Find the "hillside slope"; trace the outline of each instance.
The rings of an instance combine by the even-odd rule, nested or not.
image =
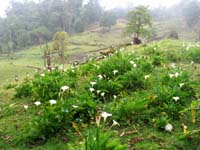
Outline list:
[[[198,113],[199,105],[200,75],[200,64],[199,66],[200,46],[198,43],[187,43],[176,40],[163,40],[157,43],[154,42],[147,45],[125,47],[117,50],[115,54],[100,61],[91,61],[83,65],[69,69],[65,72],[57,70],[50,72],[42,72],[38,73],[33,77],[26,77],[23,83],[15,85],[12,84],[1,90],[0,99],[1,104],[0,109],[1,118],[0,123],[0,148],[5,149],[26,149],[30,148],[37,149],[56,149],[83,150],[87,143],[92,146],[99,145],[98,143],[102,143],[104,149],[113,149],[121,150],[130,149],[143,150],[150,149],[154,150],[159,149],[190,149],[199,148],[199,132],[198,128],[199,124],[199,120]],[[98,118],[99,114],[102,116],[99,127]],[[107,119],[103,121],[107,115]]]
[[[90,51],[109,47],[112,45],[123,43],[128,40],[122,36],[122,32],[124,28],[124,24],[120,21],[118,21],[118,22],[111,30],[111,31],[104,33],[101,32],[102,28],[97,28],[91,29],[91,30],[80,34],[72,35],[69,40],[69,44],[65,53],[67,57],[67,62],[65,63],[70,63],[74,61],[75,60],[79,60],[88,59],[91,57],[96,55],[96,53],[90,53]],[[0,56],[0,85],[7,83],[13,82],[15,78],[15,75],[18,75],[20,80],[28,73],[31,75],[35,72],[35,68],[29,68],[26,66],[31,66],[36,67],[43,68],[43,55],[44,55],[43,51],[40,46],[36,46],[28,49],[17,52],[16,52],[14,56],[16,58],[13,60],[6,56]],[[53,61],[53,63],[58,63],[55,61]]]

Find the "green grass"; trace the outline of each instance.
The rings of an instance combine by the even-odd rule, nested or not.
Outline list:
[[[33,106],[27,113],[24,109],[22,105],[27,104],[31,105],[28,99],[13,99],[13,95],[15,91],[11,89],[6,91],[1,85],[0,90],[0,149],[8,149],[23,150],[27,149],[26,145],[16,145],[12,142],[22,134],[23,128],[31,119],[37,111]],[[126,135],[120,138],[126,143],[130,143],[130,147],[135,148],[141,150],[145,150],[170,149],[178,149],[178,147],[183,147],[184,143],[177,140],[177,136],[182,132],[182,128],[179,124],[191,122],[189,118],[179,122],[173,123],[176,129],[172,134],[165,132],[161,132],[151,127],[142,127],[132,123],[131,127],[124,128],[119,131],[121,134],[123,131],[128,132],[136,130],[138,132]],[[6,58],[0,58],[0,64],[1,76],[0,83],[6,84],[13,83],[14,75],[19,73],[22,77],[20,79],[28,72],[32,74],[34,73],[34,69],[28,69],[25,65],[32,65],[42,67],[42,63],[41,52],[37,46],[29,51],[21,51],[15,54],[17,60],[10,60]],[[62,149],[66,149],[67,142],[62,140],[57,137],[49,140],[46,144],[42,145],[37,144],[31,146],[36,150],[48,149],[46,150]],[[178,51],[182,49],[182,44],[186,42],[182,41],[174,40],[164,40],[156,44],[160,45],[161,51],[169,50],[170,51]],[[200,74],[199,64],[195,64],[197,69],[192,66],[189,61],[184,61],[182,62],[177,62],[176,65],[182,67],[186,69],[193,74],[193,81],[198,82]],[[142,53],[145,47],[143,46],[131,46],[127,47],[127,51],[135,50],[135,53],[143,55]],[[196,90],[200,90],[200,86],[198,83],[195,88]],[[147,46],[154,45],[156,43],[151,43]],[[199,119],[197,120],[198,124],[199,124]],[[77,53],[73,52],[69,52],[72,53]],[[171,63],[167,64],[170,65]]]
[[[66,149],[67,143],[74,141],[60,139],[60,137],[55,137],[51,139],[43,145],[37,144],[31,146],[33,147],[28,147],[25,145],[16,145],[14,141],[21,135],[24,127],[30,121],[37,111],[36,107],[30,107],[30,111],[26,112],[23,107],[24,104],[34,105],[29,102],[29,98],[16,99],[12,98],[15,93],[15,89],[4,89],[9,84],[20,84],[28,72],[33,77],[35,70],[27,67],[28,65],[43,68],[43,53],[39,46],[35,46],[15,53],[15,59],[11,60],[5,56],[0,56],[0,149],[17,150],[30,149],[41,150],[45,149],[49,150],[60,149]],[[183,142],[177,141],[177,136],[182,132],[182,128],[180,124],[185,123],[190,126],[191,119],[189,118],[174,123],[176,129],[173,134],[158,131],[157,129],[150,127],[140,127],[136,124],[133,124],[126,128],[120,129],[119,132],[122,133],[123,131],[128,132],[136,130],[138,131],[129,135],[125,135],[120,139],[125,143],[127,143],[138,138],[143,139],[137,142],[137,141],[130,145],[131,148],[135,148],[141,150],[153,150],[162,149],[173,150],[178,149],[177,145],[183,147]],[[100,28],[93,29],[89,32],[85,32],[81,34],[70,36],[68,49],[65,54],[69,56],[78,55],[97,55],[95,54],[89,54],[90,51],[119,44],[129,40],[129,38],[124,38],[122,35],[122,31],[124,27],[124,22],[119,22],[109,33],[101,33]],[[194,44],[183,40],[171,40],[167,39],[156,43],[149,43],[147,46],[152,46],[159,45],[161,52],[167,51],[170,52],[174,52],[178,53],[183,50],[183,44]],[[191,65],[189,61],[176,61],[176,65],[189,71],[192,75],[192,81],[194,81],[194,87],[196,91],[200,91],[200,85],[198,84],[200,80],[200,64]],[[169,30],[165,30],[166,25],[168,29],[177,29],[180,33],[180,36],[186,39],[194,37],[194,34],[188,31],[180,32],[184,27],[178,28],[176,24],[170,24],[167,22],[162,22],[155,25],[159,28],[158,35],[167,34]],[[127,51],[135,51],[136,54],[142,55],[146,46],[131,46],[127,47]],[[19,75],[20,82],[14,82],[15,75]],[[172,62],[166,61],[166,65],[171,65]],[[199,118],[197,121],[197,125],[199,125]],[[189,129],[193,128],[192,124]],[[73,143],[80,142],[77,141]]]
[[[116,26],[112,28],[110,32],[105,33],[101,33],[101,28],[97,28],[91,32],[85,32],[80,34],[74,35],[71,36],[69,40],[69,45],[67,46],[66,55],[68,56],[79,55],[83,55],[89,58],[91,54],[88,52],[95,50],[110,47],[108,46],[119,44],[124,42],[124,37],[122,36],[122,32],[124,27],[124,23],[119,22]],[[15,59],[13,60],[6,56],[0,56],[0,85],[9,83],[14,81],[14,79],[15,75],[19,75],[20,79],[25,77],[27,72],[30,74],[34,74],[35,70],[35,69],[28,68],[27,66],[32,66],[36,67],[43,68],[43,52],[39,46],[34,46],[36,47],[27,48],[29,49],[19,51],[14,54]]]

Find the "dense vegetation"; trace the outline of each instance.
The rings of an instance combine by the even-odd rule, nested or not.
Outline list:
[[[34,78],[26,77],[23,83],[16,86],[11,84],[8,88],[16,87],[16,92],[15,97],[21,98],[15,102],[21,104],[17,106],[7,106],[1,109],[3,117],[9,116],[19,110],[29,123],[21,122],[22,123],[17,129],[18,134],[10,142],[23,147],[33,147],[44,144],[51,147],[48,143],[54,139],[58,140],[60,144],[54,147],[60,147],[71,149],[90,149],[96,147],[95,150],[112,149],[120,150],[129,148],[144,149],[148,148],[155,149],[176,149],[180,148],[191,149],[198,147],[198,130],[193,130],[199,123],[196,110],[199,105],[198,101],[199,97],[199,79],[195,75],[191,74],[195,69],[198,62],[195,56],[199,56],[200,44],[188,44],[178,41],[166,40],[159,43],[153,43],[147,46],[133,47],[128,47],[117,50],[115,54],[98,62],[92,61],[80,66],[66,70],[56,70],[49,72],[41,72],[36,74]],[[4,148],[8,148],[9,145],[2,144]],[[1,135],[6,136],[2,128]],[[185,71],[186,66],[191,69]],[[191,76],[196,77],[192,80]]]
[[[174,150],[182,149],[187,150],[200,149],[200,131],[199,127],[200,123],[199,115],[200,103],[200,45],[198,41],[200,36],[199,24],[200,10],[200,2],[196,0],[182,1],[178,4],[165,9],[150,9],[144,6],[137,6],[130,10],[115,9],[108,12],[101,8],[98,0],[90,0],[86,2],[82,0],[42,0],[37,2],[25,0],[21,2],[13,1],[7,10],[5,18],[0,18],[0,74],[0,149],[34,149],[38,150],[42,149],[93,150],[145,150],[150,149],[154,150],[161,149]],[[28,46],[38,45],[27,50],[17,51]],[[183,41],[185,33],[189,38],[190,42]],[[129,37],[122,37],[122,33],[126,33]],[[176,16],[172,12],[176,9]]]

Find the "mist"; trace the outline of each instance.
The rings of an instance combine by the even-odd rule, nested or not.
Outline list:
[[[100,3],[103,8],[107,10],[115,8],[127,8],[131,6],[144,5],[150,6],[151,8],[160,7],[169,7],[181,1],[179,0],[161,0],[163,1],[157,0],[150,0],[152,1],[146,0],[139,0],[141,1],[134,0],[136,1],[130,0],[99,0]],[[0,2],[0,16],[5,16],[5,11],[9,6],[9,4],[11,0],[4,0]],[[22,2],[25,0],[17,0],[16,1]],[[89,2],[87,1],[89,0],[85,0],[84,4],[85,3]],[[38,2],[38,0],[33,0],[36,2]]]

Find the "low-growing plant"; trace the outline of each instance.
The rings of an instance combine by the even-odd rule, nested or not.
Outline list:
[[[73,124],[88,124],[90,123],[90,119],[95,117],[96,111],[96,104],[87,93],[77,93],[77,96],[75,93],[75,96],[70,99],[62,101],[63,100],[50,100],[48,104],[43,103],[37,106],[36,105],[38,111],[36,117],[33,118],[31,122],[27,125],[25,130],[24,132],[24,136],[19,140],[25,141],[28,143],[33,143],[37,141],[41,141],[43,143],[47,141],[49,139],[58,135],[62,135],[66,136],[69,130],[73,130],[77,131],[78,127],[74,129]],[[77,98],[81,98],[82,99],[77,99]]]
[[[66,85],[67,86],[71,88],[75,88],[78,76],[76,71],[75,70],[73,71],[70,70],[66,72],[62,72],[57,70],[49,72],[48,72],[41,74],[36,74],[33,80],[25,80],[25,82],[17,88],[16,89],[16,97],[26,97],[31,96],[33,99],[43,101],[47,101],[51,99],[58,99],[59,97],[59,93],[61,89],[61,87]]]
[[[193,61],[197,63],[200,63],[200,47],[192,47],[194,48],[190,48],[187,52],[187,59],[191,61]]]
[[[32,89],[33,91],[33,86],[31,81],[30,80],[26,80],[23,82],[24,83],[15,88],[16,90],[15,97],[21,98],[22,97],[26,97],[24,98],[31,96],[33,93]]]
[[[85,150],[121,150],[127,150],[127,146],[126,145],[122,145],[119,139],[119,138],[116,137],[114,133],[111,129],[115,126],[120,126],[119,123],[114,120],[113,119],[113,123],[111,127],[107,129],[106,130],[106,126],[105,128],[107,117],[112,115],[105,112],[102,112],[101,116],[97,116],[96,119],[96,127],[92,127],[89,129],[88,130],[87,136],[85,140]],[[101,126],[101,117],[103,117],[104,121]]]

